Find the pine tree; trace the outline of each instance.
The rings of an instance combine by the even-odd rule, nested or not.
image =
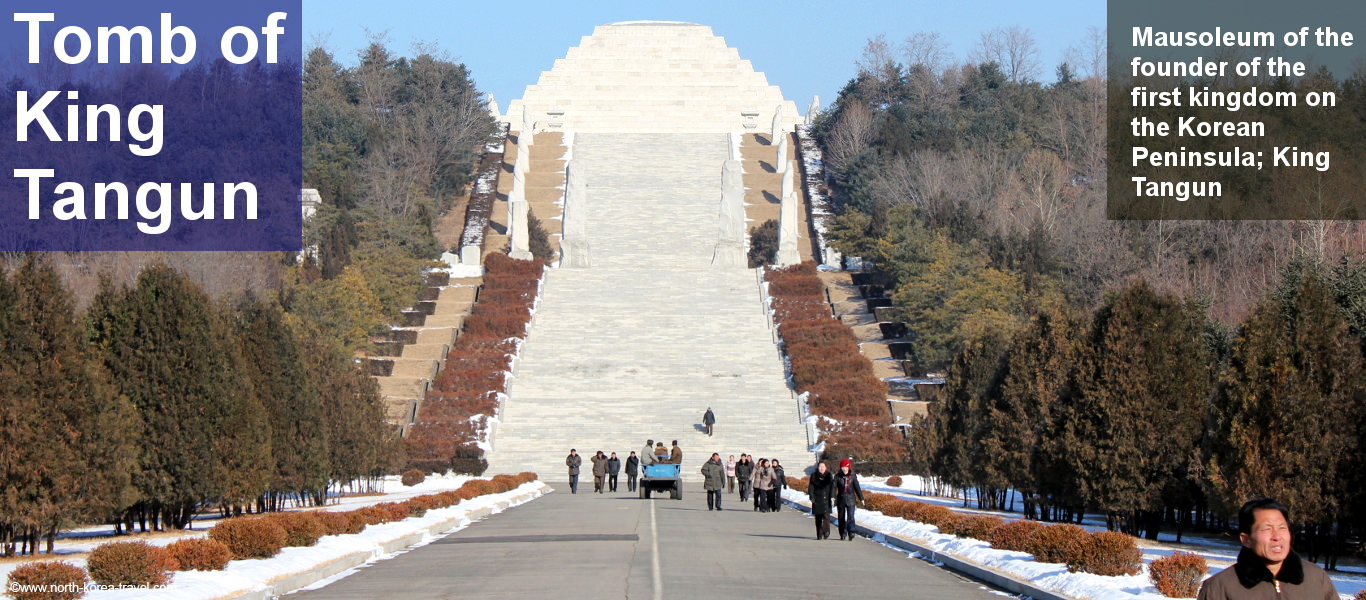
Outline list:
[[[1009,484],[981,441],[988,426],[987,409],[999,394],[1005,344],[999,337],[990,336],[969,341],[955,357],[946,378],[940,409],[936,421],[940,450],[935,459],[936,472],[949,485],[962,488],[973,487],[978,488],[978,504],[983,508],[999,508],[999,499]]]

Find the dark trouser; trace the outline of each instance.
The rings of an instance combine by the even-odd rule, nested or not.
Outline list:
[[[754,503],[755,509],[761,512],[768,512],[768,490],[754,489]]]
[[[608,483],[609,491],[613,492],[617,492],[618,479],[618,475],[614,473],[608,475]]]
[[[594,491],[600,494],[603,490],[604,477],[599,475],[594,475]]]
[[[734,493],[735,491],[736,477],[728,475],[727,478],[727,487],[728,493]]]
[[[627,481],[628,491],[636,491],[637,485],[637,481],[638,475],[635,473],[628,473],[627,477]]]
[[[750,483],[748,479],[739,479],[738,481],[740,501],[742,502],[747,501],[749,493]]]
[[[852,504],[847,504],[843,502],[837,502],[838,518],[838,528],[842,539],[846,537],[852,538],[854,534],[855,520],[854,516],[855,508]]]
[[[714,509],[717,510],[721,510],[721,505],[722,491],[718,489],[718,490],[706,490],[708,509],[710,510]]]
[[[578,481],[578,474],[570,474],[569,477],[569,483],[572,494],[576,494],[577,487]]]
[[[710,436],[713,434],[713,430],[714,426],[713,424],[706,424],[705,427],[707,435]]]
[[[778,511],[781,505],[780,494],[781,488],[776,487],[770,490],[769,489],[768,498],[769,510],[774,512]]]
[[[830,530],[829,515],[828,513],[821,514],[812,514],[815,521],[816,533],[817,539],[828,539]]]

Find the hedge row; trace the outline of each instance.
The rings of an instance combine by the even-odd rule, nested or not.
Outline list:
[[[993,515],[956,513],[945,506],[903,499],[890,494],[870,493],[865,495],[865,507],[885,515],[937,526],[941,533],[983,540],[995,548],[1030,553],[1038,562],[1065,563],[1070,571],[1112,576],[1137,574],[1141,568],[1141,553],[1132,537],[1121,533],[1106,531],[1093,533],[1072,524],[1048,524],[1024,520],[1008,521]],[[807,479],[791,479],[788,485],[794,489],[807,490]],[[1154,581],[1159,590],[1166,594],[1168,575],[1150,571],[1150,577],[1161,577],[1165,583],[1159,585]],[[1183,567],[1171,570],[1179,574],[1189,574]],[[1204,576],[1203,561],[1200,565],[1199,575]],[[1201,577],[1195,577],[1197,589]],[[1193,597],[1193,593],[1182,597]]]
[[[121,541],[102,544],[92,551],[85,569],[60,561],[25,564],[11,572],[6,589],[11,590],[21,586],[45,585],[49,591],[10,591],[10,597],[16,600],[73,600],[84,596],[84,587],[89,580],[102,585],[160,586],[169,583],[175,571],[224,569],[229,561],[273,557],[284,547],[315,545],[321,536],[360,533],[366,526],[402,520],[411,516],[422,516],[429,510],[448,507],[479,496],[509,491],[537,479],[537,474],[526,472],[515,475],[499,475],[487,480],[470,480],[455,490],[420,496],[401,502],[388,502],[350,511],[282,513],[233,518],[221,522],[209,531],[209,537],[179,540],[163,548],[140,541]]]
[[[517,260],[496,252],[485,258],[485,272],[477,301],[446,358],[446,362],[425,397],[415,423],[406,436],[408,467],[430,473],[451,470],[481,475],[487,465],[477,444],[486,435],[488,419],[496,415],[499,394],[506,391],[508,373],[520,339],[524,338],[535,302],[544,265],[540,260]]]
[[[835,421],[822,421],[820,427],[827,457],[857,456],[861,460],[905,460],[906,451],[900,437],[892,427],[886,403],[887,387],[874,373],[871,362],[860,352],[856,337],[848,327],[833,317],[826,298],[824,285],[818,276],[815,262],[808,261],[791,267],[770,269],[765,274],[774,318],[796,392],[807,394],[810,413]]]

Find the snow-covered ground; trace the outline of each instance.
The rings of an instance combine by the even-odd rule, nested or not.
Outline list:
[[[1111,577],[1069,572],[1064,564],[1038,563],[1027,553],[994,549],[985,541],[940,534],[935,526],[885,516],[875,511],[859,510],[856,523],[912,541],[941,553],[982,565],[1028,582],[1037,587],[1070,597],[1097,600],[1155,600],[1164,599],[1148,581],[1146,562],[1179,551],[1201,554],[1210,564],[1210,576],[1235,560],[1238,549],[1235,542],[1187,534],[1177,546],[1173,534],[1163,533],[1156,544],[1146,540],[1138,540],[1145,564],[1141,573],[1132,576]],[[1021,514],[1001,511],[982,511],[963,507],[963,498],[946,498],[922,494],[923,482],[915,476],[903,476],[903,486],[897,487],[887,486],[884,478],[860,478],[865,493],[885,493],[912,500],[943,505],[956,511],[995,514],[1007,519],[1019,519]],[[1366,588],[1366,574],[1359,568],[1339,566],[1341,570],[1330,574],[1338,591],[1345,599]],[[785,488],[783,495],[786,500],[805,505],[807,498],[804,493]],[[1105,530],[1104,520],[1088,516],[1081,526],[1093,530]],[[918,556],[934,563],[933,556]],[[874,541],[886,541],[875,536]]]
[[[236,593],[264,589],[269,582],[359,553],[367,554],[364,565],[393,557],[408,550],[385,551],[384,546],[404,537],[420,535],[414,548],[469,526],[469,514],[484,509],[500,512],[499,504],[518,499],[510,505],[523,503],[546,493],[551,488],[536,480],[509,492],[481,496],[447,508],[430,510],[423,517],[370,526],[359,534],[322,537],[316,546],[286,548],[272,559],[232,561],[224,571],[210,572],[192,571],[176,572],[170,586],[156,590],[92,590],[84,597],[95,600],[130,600],[135,599],[194,600],[218,598]],[[99,526],[76,530],[56,543],[56,556],[42,554],[37,560],[62,560],[85,567],[84,553],[105,542],[144,539],[150,544],[164,545],[189,537],[204,537],[217,519],[195,520],[194,529],[176,535],[107,537],[113,535],[111,526]],[[380,494],[344,497],[320,510],[347,511],[384,502],[402,501],[416,496],[457,489],[472,477],[464,475],[437,475],[413,487],[402,487],[395,477],[384,480],[384,487],[395,491]],[[8,573],[24,562],[0,563],[0,580],[7,578]],[[433,527],[452,521],[449,529],[437,535],[428,533]],[[354,572],[353,567],[312,587],[333,581]]]

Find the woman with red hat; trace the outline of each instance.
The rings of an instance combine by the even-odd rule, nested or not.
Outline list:
[[[857,477],[852,470],[852,460],[847,459],[840,461],[840,468],[835,477],[835,502],[838,513],[838,527],[841,539],[853,540],[855,536],[854,531],[855,522],[854,515],[856,502],[863,502],[863,495]]]

